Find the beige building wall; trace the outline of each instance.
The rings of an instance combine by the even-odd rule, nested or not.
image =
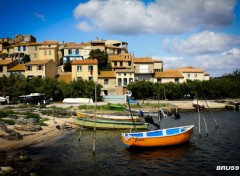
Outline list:
[[[17,60],[13,61],[9,60],[0,60],[0,77],[3,77],[4,75],[8,77],[8,69],[10,69],[14,66],[18,64],[18,61]]]
[[[72,62],[72,80],[78,80],[82,79],[87,80],[94,80],[92,81],[97,82],[98,76],[98,69],[97,60],[76,60]],[[91,72],[89,67],[91,67],[92,71]]]
[[[56,63],[52,60],[46,60],[42,61],[40,60],[36,60],[25,64],[25,75],[27,78],[38,77],[44,78],[47,77],[51,78],[55,78],[58,73],[58,69]]]
[[[46,60],[50,59],[53,60],[58,66],[60,63],[59,57],[58,54],[58,42],[56,41],[45,41],[41,44],[43,45],[39,48],[39,59],[42,60]]]
[[[133,83],[135,79],[135,75],[133,70],[117,70],[116,73],[116,87],[127,87],[127,85],[131,83],[132,81]]]

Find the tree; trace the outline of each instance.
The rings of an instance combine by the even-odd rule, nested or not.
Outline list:
[[[91,50],[89,54],[89,59],[97,59],[98,61],[98,70],[100,71],[105,70],[109,70],[108,59],[108,54],[106,52],[102,51],[99,49],[94,49],[96,50]]]
[[[68,62],[64,64],[64,72],[71,72],[72,70],[72,66],[71,62]]]
[[[30,56],[26,54],[25,55],[22,59],[22,62],[25,63],[30,62]]]

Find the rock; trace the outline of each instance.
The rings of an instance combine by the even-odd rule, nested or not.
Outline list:
[[[10,166],[3,166],[1,167],[0,168],[0,174],[6,175],[4,174],[10,174],[14,172],[16,170]]]
[[[27,123],[31,125],[33,125],[38,121],[34,118],[29,118],[28,120],[27,118]]]
[[[17,130],[23,131],[27,131],[36,132],[42,130],[41,126],[39,125],[34,126],[36,125],[20,125],[18,126],[13,127]]]
[[[19,160],[25,162],[31,161],[32,159],[28,156],[24,155],[20,155],[22,156],[19,156]]]
[[[20,118],[19,118],[14,122],[18,125],[24,125],[28,123],[26,119]]]
[[[14,164],[14,160],[12,156],[9,156],[5,157],[3,161],[2,166],[13,166]]]

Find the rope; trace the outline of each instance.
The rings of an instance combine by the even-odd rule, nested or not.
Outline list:
[[[208,112],[212,115],[211,116],[213,119],[215,123],[215,127],[217,130],[218,126],[217,122],[212,113],[210,110],[209,106],[203,93],[202,91],[202,93],[203,97],[208,108]]]
[[[127,95],[127,100],[129,108],[130,113],[132,120],[134,126],[133,126],[136,130],[136,127],[133,117],[130,105],[130,103]]]
[[[208,137],[208,132],[207,125],[204,115],[203,117],[204,120],[206,131]]]

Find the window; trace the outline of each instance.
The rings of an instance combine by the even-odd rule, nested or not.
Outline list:
[[[89,77],[88,79],[89,81],[93,81],[93,77]]]
[[[126,73],[124,73],[124,76],[126,76]]]
[[[163,80],[159,78],[158,80],[157,78],[157,83],[161,83],[162,81]]]
[[[123,62],[121,60],[120,65],[121,66],[123,66]]]
[[[68,54],[72,54],[72,49],[69,49],[68,52]]]
[[[76,49],[76,54],[79,54],[79,49]]]
[[[38,70],[43,70],[42,65],[38,65]]]
[[[3,72],[3,66],[0,66],[0,72]]]
[[[82,66],[77,66],[77,72],[81,72],[82,70]]]
[[[128,61],[128,66],[131,66],[131,61]]]
[[[196,73],[194,74],[195,78],[197,78],[197,74]]]
[[[117,66],[117,62],[114,62],[114,66]]]
[[[33,68],[29,65],[26,66],[26,71],[31,71],[32,69]]]
[[[77,80],[82,80],[82,77],[77,77]]]
[[[41,75],[36,76],[39,78],[40,78],[44,77]]]
[[[88,66],[88,71],[93,71],[93,66]]]
[[[44,51],[44,55],[47,55],[47,51],[45,49]]]
[[[18,45],[18,51],[22,50],[21,49],[20,45],[19,47]]]
[[[108,85],[109,81],[109,79],[104,79],[104,85]]]
[[[190,74],[187,74],[188,79],[190,76]]]
[[[23,51],[26,51],[26,46],[23,46]]]
[[[118,78],[118,86],[121,86],[122,84],[122,79],[120,78]]]
[[[175,78],[175,83],[179,83],[179,78]]]
[[[29,75],[28,74],[27,79],[31,80],[33,77],[33,75]]]
[[[51,50],[49,50],[49,55],[51,55]]]
[[[124,86],[128,85],[127,84],[127,78],[124,78]]]
[[[35,50],[37,50],[37,46],[35,46]]]

